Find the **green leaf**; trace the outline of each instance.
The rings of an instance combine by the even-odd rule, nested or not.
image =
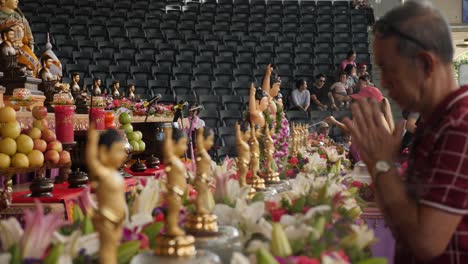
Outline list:
[[[140,241],[131,241],[123,243],[118,247],[117,255],[118,263],[119,264],[125,264],[129,263],[133,256],[137,254],[139,250],[140,246]]]
[[[78,222],[79,224],[82,220],[83,222],[84,217],[83,213],[81,209],[78,205],[74,205],[76,206],[73,206],[73,222],[76,223]]]
[[[150,244],[150,248],[153,249],[156,247],[156,238],[162,228],[164,227],[164,223],[160,222],[156,222],[149,225],[142,230],[142,231],[148,238]]]
[[[21,264],[21,256],[20,251],[19,244],[16,244],[12,246],[9,251],[11,254],[11,259],[10,264]]]
[[[261,192],[256,192],[254,196],[251,201],[253,204],[253,202],[264,201],[264,194]]]
[[[91,217],[87,215],[86,215],[83,221],[82,225],[82,229],[83,235],[85,235],[90,234],[94,232],[94,228]]]
[[[256,252],[256,256],[257,264],[278,264],[278,263],[274,257],[272,256],[270,252],[263,248],[262,248]]]
[[[386,264],[388,263],[387,259],[383,258],[371,258],[369,259],[363,260],[356,263],[357,264]]]
[[[55,244],[49,252],[47,256],[43,261],[43,264],[57,264],[60,257],[64,249],[64,248],[63,244]]]
[[[301,213],[305,205],[306,200],[305,196],[303,196],[301,197],[295,201],[295,202],[292,206],[291,211],[294,213]]]

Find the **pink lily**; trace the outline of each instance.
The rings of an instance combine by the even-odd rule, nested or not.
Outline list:
[[[24,212],[25,227],[24,234],[20,242],[20,247],[23,260],[24,259],[41,259],[50,244],[53,233],[59,228],[67,223],[62,217],[61,213],[50,213],[46,215],[44,213],[44,206],[37,200],[35,200],[36,206],[36,210],[28,210]]]

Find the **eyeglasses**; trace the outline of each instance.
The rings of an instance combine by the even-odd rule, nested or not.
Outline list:
[[[427,45],[413,37],[407,34],[402,32],[397,28],[396,27],[385,20],[384,19],[380,19],[374,26],[374,32],[378,32],[384,36],[393,35],[391,34],[396,35],[402,39],[404,39],[410,41],[419,46],[425,50],[428,50],[429,48]]]

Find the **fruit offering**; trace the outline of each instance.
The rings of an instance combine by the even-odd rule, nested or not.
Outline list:
[[[22,134],[20,125],[16,120],[16,113],[14,109],[10,107],[6,107],[0,108],[0,169],[38,167],[43,166],[45,161],[56,166],[57,164],[64,165],[70,163],[70,153],[64,151],[61,142],[57,141],[54,132],[48,128],[48,124],[46,119],[47,115],[47,109],[42,106],[37,106],[32,109],[32,114],[35,119],[31,128]]]
[[[133,126],[131,124],[131,117],[129,113],[123,112],[125,113],[121,113],[119,117],[120,129],[124,130],[126,134],[128,140],[134,152],[140,152],[145,151],[146,147],[146,143],[142,140],[143,136],[141,131],[135,131],[133,130]]]

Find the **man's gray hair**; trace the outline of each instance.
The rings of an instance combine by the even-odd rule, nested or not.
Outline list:
[[[417,52],[421,50],[426,50],[431,51],[437,56],[446,64],[452,63],[454,51],[449,25],[443,15],[430,2],[423,0],[418,1],[417,0],[407,1],[403,4],[391,10],[383,17],[377,21],[374,27],[374,34],[382,38],[393,36],[400,38],[398,48],[401,54],[408,58],[414,57]]]

